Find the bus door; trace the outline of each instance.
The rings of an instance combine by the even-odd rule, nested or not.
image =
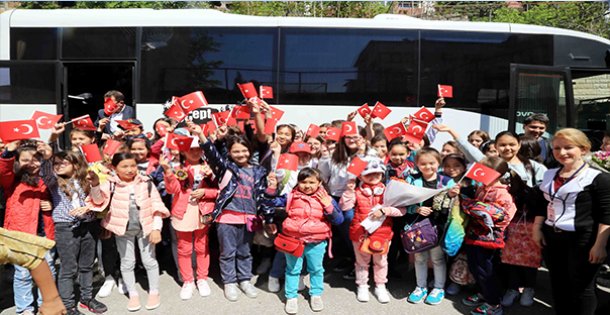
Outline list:
[[[515,64],[511,64],[509,96],[509,130],[513,130],[518,133],[523,133],[523,123],[526,118],[533,113],[546,113],[550,120],[550,124],[547,130],[548,133],[552,134],[558,129],[571,126],[574,126],[574,116],[573,114],[574,102],[570,69],[566,67],[554,67]]]
[[[103,109],[104,99],[104,94],[108,91],[113,90],[117,90],[123,93],[125,97],[125,104],[133,107],[136,102],[136,83],[135,85],[136,71],[136,61],[63,61],[63,99],[61,111],[65,118],[64,121],[89,114],[93,122],[97,120],[99,110]],[[69,144],[67,136],[69,131],[67,129],[65,141]]]
[[[575,127],[586,132],[592,142],[592,150],[598,150],[600,146],[605,133],[610,131],[610,69],[587,69],[571,68],[571,72],[574,92],[575,116]]]

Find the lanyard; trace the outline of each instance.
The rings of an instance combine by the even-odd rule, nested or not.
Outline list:
[[[583,163],[583,165],[578,169],[559,187],[557,189],[554,193],[552,193],[553,185],[554,187],[555,179],[558,177],[561,170],[562,169],[558,170],[553,180],[550,184],[548,191],[548,193],[552,201],[555,199],[558,192],[562,187],[572,180],[575,176],[579,174],[587,164],[588,163]]]

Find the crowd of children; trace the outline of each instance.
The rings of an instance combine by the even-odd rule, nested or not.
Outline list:
[[[301,131],[296,125],[279,124],[270,131],[267,124],[275,113],[261,99],[247,99],[243,106],[248,108],[249,118],[244,121],[214,120],[214,127],[164,117],[157,120],[148,136],[119,91],[109,91],[105,98],[116,106],[109,112],[101,110],[94,130],[71,128],[67,148],[62,149],[57,141],[67,125],[56,123],[49,142],[37,140],[4,141],[0,146],[0,183],[6,205],[3,228],[56,240],[54,249],[37,256],[45,259],[53,276],[56,257],[61,261],[56,281],[59,294],[68,314],[81,314],[79,307],[98,314],[109,310],[99,299],[109,296],[115,284],[128,297],[127,310],[136,311],[142,307],[136,286],[135,270],[139,256],[149,282],[145,309],[157,309],[161,303],[156,245],[163,241],[171,249],[183,288],[177,294],[183,300],[191,299],[196,289],[203,298],[211,294],[208,278],[210,264],[218,264],[226,300],[237,301],[241,291],[252,300],[259,294],[252,281],[254,255],[260,254],[259,273],[269,272],[268,291],[280,292],[280,278],[284,279],[285,313],[298,313],[297,292],[303,288],[303,275],[309,275],[310,308],[315,312],[323,311],[324,274],[330,257],[339,261],[332,266],[347,266],[345,278],[355,279],[356,301],[369,302],[369,268],[373,271],[374,295],[380,303],[392,302],[386,285],[389,275],[407,261],[404,249],[411,255],[416,282],[410,289],[407,303],[441,304],[446,294],[456,295],[463,286],[474,283],[474,293],[463,299],[464,304],[473,307],[472,315],[499,315],[518,300],[523,307],[534,304],[537,270],[543,262],[549,266],[556,314],[594,314],[596,301],[592,291],[595,275],[606,260],[606,248],[610,225],[610,176],[581,162],[592,146],[578,129],[562,129],[551,142],[543,136],[549,121],[543,114],[534,114],[525,121],[524,136],[506,130],[491,138],[486,131],[474,130],[465,139],[442,121],[444,98],[438,99],[426,134],[416,138],[389,133],[366,112],[355,111],[345,119],[319,125],[315,133]],[[31,314],[44,303],[41,295],[35,302],[31,271],[16,264],[13,287],[17,314]],[[407,205],[395,206],[384,198],[393,181],[407,183],[414,191],[436,191]],[[526,259],[514,256],[511,238],[517,239],[520,227],[527,229],[521,247],[537,256]],[[96,296],[92,287],[96,257],[105,281]],[[490,180],[480,180],[470,171],[479,165],[498,174]],[[98,145],[103,160],[92,163],[84,153],[87,145]],[[454,139],[442,144],[440,152],[432,147],[437,132],[448,132]],[[220,260],[210,262],[210,236],[215,231]],[[418,230],[418,245],[432,243],[418,249],[407,246],[409,232]],[[561,246],[572,247],[573,257],[567,262],[559,262]],[[354,128],[356,113],[360,113],[366,126]],[[561,282],[562,271],[568,277],[572,287]],[[176,145],[176,137],[188,140],[186,146]],[[400,124],[404,127],[415,117],[405,117]],[[80,294],[74,292],[74,281],[78,278]],[[254,253],[253,243],[267,249]],[[601,150],[609,149],[606,137]],[[294,166],[284,165],[292,157]],[[358,172],[353,165],[363,163]],[[567,272],[576,266],[580,272]]]

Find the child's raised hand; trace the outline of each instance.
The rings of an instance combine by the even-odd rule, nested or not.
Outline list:
[[[452,128],[444,124],[436,124],[431,127],[440,132],[447,132],[451,131]]]
[[[459,195],[461,187],[459,186],[461,185],[455,185],[450,189],[449,190],[447,194],[452,198],[458,195]]]
[[[426,217],[430,215],[434,211],[429,207],[419,207],[416,212],[421,215]]]
[[[268,174],[267,179],[267,187],[272,189],[276,189],[277,187],[277,177],[275,173],[275,172],[272,171]]]
[[[55,135],[59,135],[63,133],[65,130],[65,123],[58,123],[56,124],[55,124],[51,132],[51,133]],[[101,122],[100,120],[100,124],[101,126]]]
[[[167,157],[167,154],[164,154],[164,153],[160,155],[159,160],[159,165],[163,168],[164,172],[166,172],[171,168],[169,163],[170,163]]]
[[[347,121],[353,121],[357,114],[357,111],[352,111],[354,112],[349,113],[347,117]]]
[[[201,168],[201,171],[205,177],[209,177],[213,175],[213,171],[209,165],[207,164],[203,164]]]
[[[47,160],[51,158],[52,154],[53,154],[52,149],[47,143],[40,141],[41,142],[37,142],[37,152],[41,153],[43,157],[43,159]]]
[[[281,153],[281,145],[276,141],[274,141],[270,143],[269,147],[273,154],[277,159]]]
[[[17,141],[13,141],[6,144],[5,149],[6,150],[10,152],[15,151],[20,144],[20,140],[15,140]]]
[[[200,188],[191,192],[191,198],[193,198],[197,200],[201,198],[205,195],[205,190],[204,188]]]
[[[446,104],[445,99],[442,97],[441,97],[437,99],[435,103],[435,110],[437,110],[437,111],[443,108]]]
[[[159,230],[153,230],[149,235],[149,242],[152,244],[156,244],[160,243],[161,239],[161,234]]]
[[[52,209],[52,205],[50,201],[46,200],[41,200],[40,203],[40,209],[43,211],[51,211]]]
[[[99,186],[100,182],[99,177],[93,170],[88,170],[86,179],[88,180],[92,188],[93,187]]]
[[[317,189],[319,190],[315,193],[314,197],[320,201],[324,207],[327,207],[332,204],[332,197],[323,189]]]
[[[203,133],[202,132],[201,126],[196,124],[191,121],[186,121],[186,125],[190,133],[194,136],[198,136]]]
[[[70,215],[75,217],[79,217],[85,214],[90,211],[89,207],[85,206],[83,207],[79,207],[74,209],[69,212]]]

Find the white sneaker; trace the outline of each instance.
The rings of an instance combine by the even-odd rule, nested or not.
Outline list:
[[[298,303],[297,298],[291,298],[286,300],[285,308],[285,312],[288,314],[297,314],[298,312]]]
[[[535,292],[533,288],[524,288],[523,292],[520,298],[520,305],[528,307],[533,305],[534,303],[534,298]]]
[[[281,290],[279,278],[274,278],[276,277],[269,276],[268,279],[268,291],[275,293],[279,292]]]
[[[359,285],[357,289],[357,300],[361,302],[368,302],[370,299],[368,287],[367,285]]]
[[[509,307],[512,306],[515,301],[519,296],[519,291],[512,289],[508,289],[503,297],[501,301],[501,305],[505,307]]]
[[[258,291],[250,281],[243,281],[238,285],[248,298],[256,298],[258,295]]]
[[[383,284],[381,284],[376,286],[374,291],[375,295],[380,303],[385,304],[390,302],[390,297],[385,285]]]
[[[107,280],[106,280],[100,289],[97,295],[100,298],[104,298],[108,297],[112,293],[112,289],[113,289],[116,283],[115,282],[113,279],[109,279]]]
[[[201,279],[197,281],[197,286],[199,293],[200,296],[202,297],[206,297],[211,295],[211,290],[207,281],[203,279]]]
[[[304,283],[304,277],[302,274],[299,278],[298,289],[298,291],[302,291],[306,289],[306,287]]]
[[[270,269],[271,265],[272,262],[270,258],[263,258],[258,266],[255,273],[259,275],[264,274]]]
[[[122,295],[125,295],[128,291],[124,282],[122,278],[120,278],[118,282],[117,287],[118,292]]]
[[[180,293],[180,298],[183,300],[189,300],[192,298],[194,287],[194,283],[192,282],[185,282],[182,287]]]

